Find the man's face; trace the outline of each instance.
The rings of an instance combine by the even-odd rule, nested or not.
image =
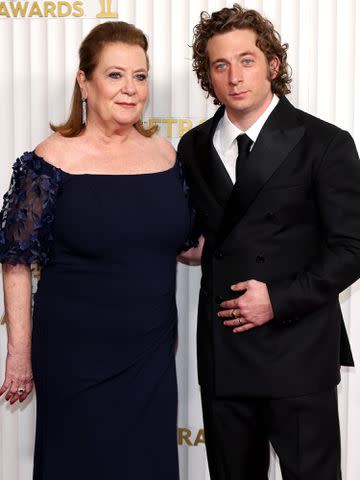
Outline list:
[[[271,79],[276,77],[279,61],[276,56],[269,64],[264,54],[256,45],[256,35],[254,31],[247,29],[242,29],[216,35],[209,39],[207,47],[209,59],[210,75],[213,88],[219,101],[224,104],[231,121],[242,129],[248,129],[265,110],[272,100]]]

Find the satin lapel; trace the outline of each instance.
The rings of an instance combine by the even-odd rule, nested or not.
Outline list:
[[[219,242],[221,243],[240,220],[253,202],[261,189],[285,160],[289,154],[304,135],[305,129],[303,125],[298,122],[295,108],[289,103],[285,97],[282,97],[262,129],[248,159],[247,167],[241,172],[241,176],[234,186],[227,205],[223,221],[219,233]]]
[[[198,163],[202,176],[205,180],[218,203],[224,208],[226,207],[233,188],[232,182],[223,163],[218,154],[213,144],[213,138],[216,127],[224,112],[224,108],[220,107],[215,114],[213,118],[203,130],[199,132],[199,138],[197,148],[197,153]]]

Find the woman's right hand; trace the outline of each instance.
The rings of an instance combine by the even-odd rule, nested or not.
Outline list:
[[[5,400],[10,402],[10,404],[14,404],[16,401],[23,402],[33,389],[33,381],[31,363],[31,357],[30,352],[8,352],[6,362],[5,379],[0,389],[0,397],[6,392]]]

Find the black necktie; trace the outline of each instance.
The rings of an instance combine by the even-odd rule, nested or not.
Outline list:
[[[248,156],[250,152],[250,148],[253,142],[252,141],[246,134],[241,134],[237,137],[238,151],[238,156],[236,160],[236,180],[237,182],[241,174],[241,170],[245,163]]]

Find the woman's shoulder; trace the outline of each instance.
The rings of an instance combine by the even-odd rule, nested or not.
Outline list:
[[[32,151],[26,151],[18,157],[12,167],[14,181],[19,182],[23,181],[27,182],[27,179],[32,179],[35,183],[36,179],[41,182],[41,179],[44,175],[49,178],[53,179],[57,183],[59,183],[61,179],[61,170],[54,160],[54,152],[50,145],[54,142],[50,136],[42,142]]]
[[[67,138],[63,137],[58,133],[54,133],[48,137],[36,146],[34,152],[37,157],[44,160],[47,163],[57,168],[61,168],[63,161],[62,159],[67,146]]]
[[[165,157],[166,158],[169,165],[169,167],[171,167],[175,164],[176,158],[176,152],[172,144],[167,140],[163,137],[155,134],[151,138],[152,143],[153,141],[153,147],[157,149],[161,156]]]

